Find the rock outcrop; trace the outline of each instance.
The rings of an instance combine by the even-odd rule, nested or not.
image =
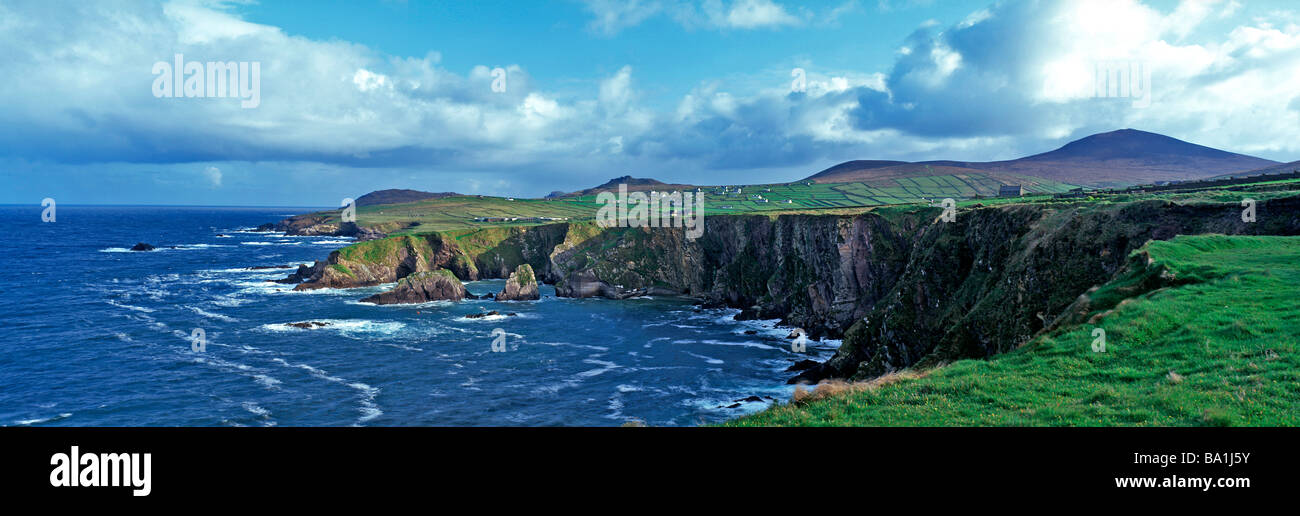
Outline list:
[[[155,250],[155,246],[147,243],[139,242],[129,249],[132,251],[138,251],[136,252],[145,251],[150,251]]]
[[[403,277],[392,290],[370,296],[360,301],[377,304],[406,304],[445,300],[458,301],[466,297],[467,292],[464,286],[449,270],[435,270],[415,273]]]
[[[533,268],[528,264],[521,264],[510,274],[502,291],[495,296],[495,301],[513,301],[536,300],[541,299]]]

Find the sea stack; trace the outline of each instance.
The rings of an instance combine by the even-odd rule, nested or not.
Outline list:
[[[514,272],[509,275],[503,290],[494,297],[498,301],[508,301],[539,300],[540,296],[534,272],[530,264],[523,264],[518,266]]]

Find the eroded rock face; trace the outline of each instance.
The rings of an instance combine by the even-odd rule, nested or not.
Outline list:
[[[495,296],[496,301],[519,301],[540,299],[537,281],[532,267],[528,264],[521,264],[509,276],[503,290]]]
[[[746,308],[745,317],[782,319],[783,324],[805,329],[807,337],[843,337],[843,344],[833,359],[804,371],[795,381],[815,382],[825,378],[868,378],[913,365],[1001,353],[1025,343],[1091,287],[1106,282],[1121,268],[1130,252],[1152,239],[1167,239],[1179,234],[1300,234],[1300,197],[1261,201],[1258,223],[1243,223],[1236,204],[1183,205],[1157,200],[1113,205],[1073,204],[1034,204],[963,208],[954,222],[940,222],[938,207],[838,215],[722,215],[709,217],[708,229],[699,239],[686,239],[683,228],[602,228],[583,222],[519,228],[493,228],[471,232],[398,237],[355,245],[295,274],[305,282],[297,288],[348,287],[389,282],[431,269],[451,269],[458,278],[503,277],[525,263],[556,287],[557,296],[621,299],[634,296],[686,294],[700,299],[704,306]]]
[[[401,279],[393,290],[370,296],[360,301],[377,304],[401,304],[420,303],[445,300],[458,301],[465,298],[467,294],[465,287],[450,271],[440,270],[413,273]]]

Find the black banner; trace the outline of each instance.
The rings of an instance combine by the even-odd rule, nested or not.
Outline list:
[[[88,500],[150,505],[169,500],[300,499],[324,494],[339,499],[384,496],[500,496],[581,497],[583,492],[625,493],[638,503],[668,503],[693,496],[766,497],[781,494],[811,499],[848,483],[865,493],[925,496],[966,492],[988,494],[1013,489],[1022,496],[1081,496],[1090,500],[1135,497],[1157,499],[1248,498],[1281,495],[1295,489],[1299,431],[1293,429],[933,428],[724,429],[716,428],[269,428],[0,428],[6,499]]]

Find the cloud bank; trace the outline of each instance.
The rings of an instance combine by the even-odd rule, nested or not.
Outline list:
[[[886,73],[806,67],[806,88],[793,88],[789,61],[742,77],[703,78],[668,108],[646,104],[638,69],[629,65],[594,80],[586,94],[564,95],[537,88],[525,66],[504,65],[506,90],[493,91],[493,67],[483,64],[461,74],[443,67],[437,51],[418,57],[388,56],[355,42],[308,39],[244,20],[222,3],[52,2],[0,5],[0,74],[14,79],[0,83],[0,94],[11,101],[0,109],[0,152],[11,175],[35,162],[64,171],[107,163],[200,170],[208,188],[225,188],[250,165],[230,166],[219,163],[297,163],[296,170],[383,170],[392,184],[415,172],[456,171],[460,189],[478,188],[485,193],[542,194],[555,188],[560,173],[575,186],[625,173],[694,182],[791,179],[844,159],[1000,159],[1042,151],[1071,138],[1128,126],[1158,132],[1207,145],[1291,161],[1300,151],[1300,17],[1286,11],[1242,21],[1229,30],[1206,30],[1205,23],[1235,16],[1236,2],[1188,1],[1165,13],[1133,0],[1094,0],[1067,2],[1005,2],[983,9],[952,25],[926,24],[895,45],[897,58]],[[684,27],[726,30],[813,29],[821,14],[764,0],[681,2],[643,0],[621,3],[588,1],[589,29],[607,38],[654,17],[667,17]],[[244,110],[235,99],[154,98],[150,90],[152,65],[180,53],[189,61],[255,61],[261,64],[261,104]],[[1151,106],[1139,109],[1124,99],[1090,98],[1095,62],[1141,61],[1151,69]]]

